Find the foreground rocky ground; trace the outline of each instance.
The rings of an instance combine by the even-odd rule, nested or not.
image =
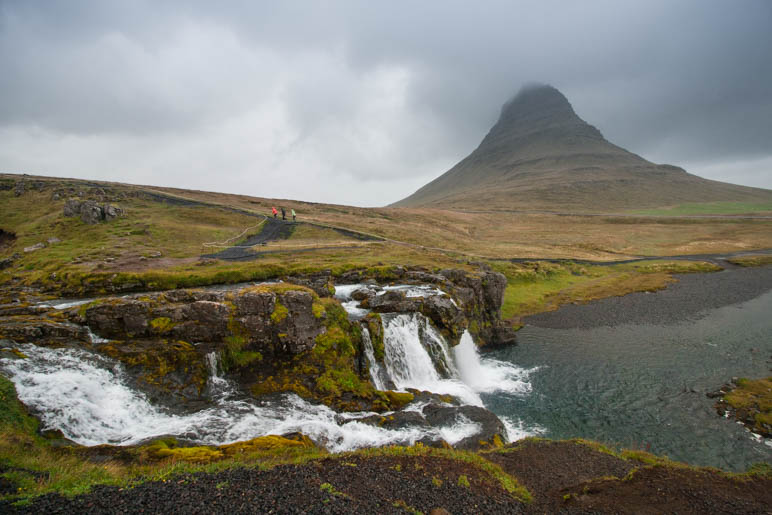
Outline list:
[[[45,495],[22,507],[0,501],[0,511],[15,513],[447,513],[768,513],[772,502],[772,478],[767,474],[735,476],[708,469],[695,469],[640,453],[631,453],[623,457],[591,443],[526,440],[495,451],[476,455],[403,448],[335,456],[296,465],[282,465],[269,470],[238,468],[210,474],[201,473],[172,476],[164,480],[142,483],[132,488],[96,487],[91,493],[68,499],[57,494]]]

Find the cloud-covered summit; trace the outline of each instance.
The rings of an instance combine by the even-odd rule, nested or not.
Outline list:
[[[767,56],[772,44],[772,6],[766,0],[744,0],[739,3],[700,0],[637,2],[489,2],[473,6],[463,1],[374,4],[350,1],[257,3],[66,1],[31,2],[6,0],[0,2],[0,170],[93,178],[365,205],[386,205],[437,176],[477,146],[498,115],[501,104],[528,81],[554,84],[569,97],[577,113],[619,144],[654,161],[673,163],[710,178],[772,188],[772,63]]]

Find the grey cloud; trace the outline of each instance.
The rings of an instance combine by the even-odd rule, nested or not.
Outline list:
[[[371,191],[373,182],[426,183],[475,148],[495,120],[501,105],[527,81],[549,82],[565,93],[581,117],[600,128],[609,140],[654,161],[695,165],[730,182],[753,176],[750,163],[766,163],[772,154],[772,62],[767,54],[772,45],[772,4],[765,0],[746,0],[730,3],[714,0],[490,2],[472,5],[467,2],[235,2],[65,1],[31,2],[6,0],[0,5],[0,126],[16,135],[0,145],[0,169],[19,166],[30,172],[56,174],[59,169],[73,169],[76,157],[82,171],[108,147],[115,153],[145,151],[157,160],[141,165],[151,170],[173,165],[183,168],[185,154],[202,170],[220,168],[225,154],[234,184],[273,170],[319,181],[306,199],[346,201],[334,185],[345,179],[358,204],[385,204],[411,192],[385,188],[376,194]],[[93,138],[92,147],[78,145],[78,152],[57,146],[59,161],[46,164],[47,169],[27,170],[37,162],[20,153],[46,153],[51,138],[20,137],[30,126],[52,135]],[[210,141],[231,133],[238,126],[242,136],[223,138],[223,150],[190,143],[210,131]],[[229,181],[196,178],[196,186],[217,189]],[[168,156],[152,145],[169,140]],[[180,187],[185,185],[186,175],[179,173]],[[772,188],[772,175],[762,184]]]

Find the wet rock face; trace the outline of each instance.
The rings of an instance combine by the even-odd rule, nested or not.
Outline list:
[[[376,296],[366,290],[354,292],[362,298],[351,297],[360,301],[362,306],[381,313],[397,313],[420,312],[427,316],[450,340],[451,345],[457,344],[464,330],[468,329],[478,342],[488,345],[507,345],[516,343],[515,332],[500,320],[500,311],[507,283],[506,277],[502,274],[484,268],[475,273],[457,269],[447,269],[432,273],[422,270],[397,267],[394,273],[398,277],[397,281],[409,284],[433,284],[449,294],[457,303],[442,295],[432,295],[422,298],[409,298],[399,291],[392,291]],[[349,271],[341,279],[341,283],[362,282],[368,279],[367,271]]]
[[[446,278],[449,283],[451,295],[461,302],[465,315],[470,321],[469,330],[477,339],[485,344],[494,345],[506,345],[515,343],[515,332],[500,321],[500,311],[507,283],[506,277],[500,273],[482,269],[478,274],[468,274],[461,270],[449,269],[440,271],[440,275]]]

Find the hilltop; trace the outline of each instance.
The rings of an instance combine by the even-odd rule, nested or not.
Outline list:
[[[561,92],[550,86],[530,86],[522,90],[502,107],[499,119],[475,150],[450,170],[401,201],[394,203],[392,207],[433,207],[482,210],[532,210],[606,213],[624,210],[653,208],[689,203],[714,202],[772,202],[772,191],[729,184],[700,178],[676,166],[655,164],[606,140],[598,129],[581,119]]]

